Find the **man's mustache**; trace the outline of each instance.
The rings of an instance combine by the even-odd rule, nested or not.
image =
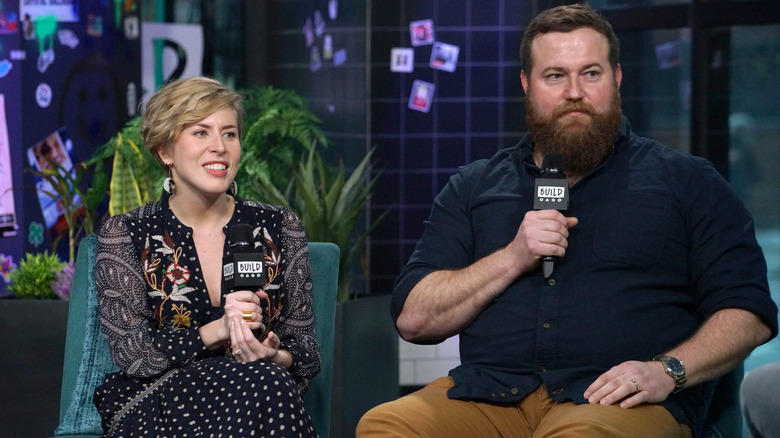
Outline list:
[[[572,112],[578,112],[592,116],[595,114],[595,109],[589,105],[583,102],[570,102],[572,103],[567,103],[555,109],[552,114],[552,119],[558,119]]]

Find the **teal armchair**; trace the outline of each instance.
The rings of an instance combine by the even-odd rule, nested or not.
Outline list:
[[[80,242],[75,269],[69,308],[60,404],[60,421],[54,436],[79,437],[98,437],[103,434],[99,415],[92,402],[93,389],[102,381],[105,374],[117,370],[110,357],[108,346],[101,332],[97,312],[96,293],[92,279],[96,252],[97,236],[91,234]],[[321,371],[311,382],[309,389],[304,398],[305,405],[321,438],[329,437],[333,363],[337,278],[339,267],[339,247],[332,243],[320,242],[309,242],[309,249],[312,272],[315,326],[316,334],[321,350]]]

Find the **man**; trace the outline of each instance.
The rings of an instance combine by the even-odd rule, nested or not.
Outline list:
[[[545,10],[528,25],[521,47],[529,134],[515,147],[461,168],[437,197],[423,236],[395,285],[391,312],[401,337],[411,342],[434,343],[459,334],[462,365],[419,391],[368,411],[357,427],[358,436],[429,437],[600,437],[653,436],[688,437],[701,435],[716,378],[732,369],[756,347],[777,334],[777,308],[770,298],[763,255],[755,239],[752,219],[735,194],[709,163],[634,135],[620,110],[619,86],[623,76],[618,63],[618,42],[609,24],[588,6],[574,5]],[[556,210],[533,210],[534,184],[546,154],[562,155],[571,192],[568,217]],[[539,266],[544,255],[558,258],[548,279]]]

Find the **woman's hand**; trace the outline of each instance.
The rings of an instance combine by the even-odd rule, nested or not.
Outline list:
[[[250,333],[254,330],[262,328],[262,309],[259,304],[267,298],[267,293],[260,291],[254,292],[245,290],[229,293],[225,298],[225,312],[221,319],[213,321],[199,328],[200,335],[205,345],[212,350],[224,347],[230,343],[233,339],[231,331],[231,321],[238,321],[245,324]],[[247,320],[243,319],[246,311]]]
[[[225,312],[222,320],[224,325],[226,337],[230,336],[231,342],[233,337],[229,335],[231,329],[230,322],[236,319],[245,320],[250,330],[258,329],[262,327],[262,310],[260,306],[261,300],[267,299],[267,294],[262,291],[253,292],[246,290],[242,290],[227,294],[225,302]]]
[[[240,318],[236,318],[231,321],[230,327],[231,349],[234,358],[239,362],[249,362],[259,360],[266,360],[275,362],[289,369],[292,364],[292,357],[289,352],[280,349],[280,339],[273,331],[269,331],[266,338],[261,342],[256,338],[250,328],[250,324]]]

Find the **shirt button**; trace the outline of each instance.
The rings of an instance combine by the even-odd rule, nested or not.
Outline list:
[[[545,366],[540,366],[540,371],[542,372],[546,372],[547,370]]]
[[[511,391],[512,395],[517,395],[519,392],[520,391],[516,388],[512,388]]]
[[[545,329],[549,329],[551,327],[550,323],[546,322],[541,326]]]
[[[506,393],[502,392],[499,394],[501,398],[506,398]]]
[[[554,396],[555,395],[558,395],[564,392],[563,388],[558,388],[553,391]]]
[[[555,280],[551,278],[551,279],[548,280],[548,284],[551,286],[554,286],[556,284]]]

